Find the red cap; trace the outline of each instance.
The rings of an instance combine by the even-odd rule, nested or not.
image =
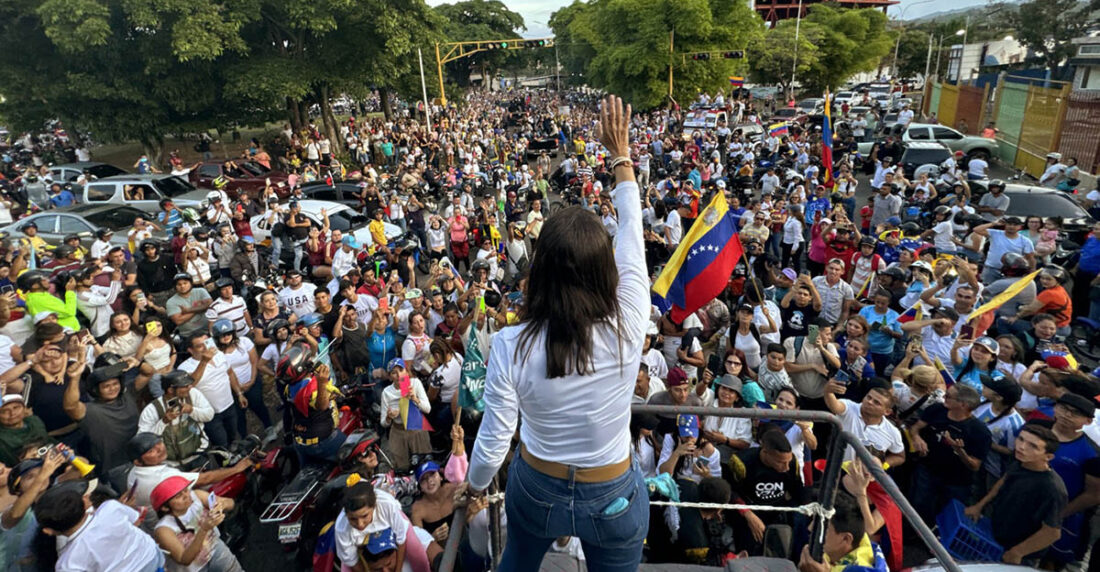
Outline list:
[[[675,387],[688,384],[688,377],[685,371],[679,367],[674,367],[669,370],[667,378],[667,387]]]
[[[151,504],[154,510],[158,510],[167,502],[176,495],[190,487],[192,483],[187,478],[180,476],[173,476],[165,479],[154,488],[150,495]]]

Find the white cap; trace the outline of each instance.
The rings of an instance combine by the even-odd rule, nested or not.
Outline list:
[[[35,324],[41,323],[51,316],[57,317],[57,314],[55,312],[49,311],[44,310],[39,312],[34,315],[33,320]]]
[[[1,406],[6,405],[14,402],[25,403],[23,395],[18,393],[11,393],[3,395]]]
[[[652,336],[660,334],[658,328],[656,324],[651,321],[647,329],[646,335]]]

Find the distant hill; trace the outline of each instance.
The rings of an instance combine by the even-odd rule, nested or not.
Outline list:
[[[995,11],[995,8],[987,4],[974,6],[941,11],[916,18],[910,19],[909,22],[918,23],[924,23],[963,18],[969,15],[972,20],[977,20],[985,16],[991,11]],[[1019,3],[1019,0],[1008,0],[1007,4],[1014,4]]]

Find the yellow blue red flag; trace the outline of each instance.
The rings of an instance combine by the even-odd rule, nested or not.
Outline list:
[[[688,315],[714,299],[727,285],[732,272],[744,252],[739,238],[737,221],[728,210],[728,205],[723,194],[718,193],[701,213],[669,260],[653,287],[653,291],[671,303],[671,318],[679,323]]]

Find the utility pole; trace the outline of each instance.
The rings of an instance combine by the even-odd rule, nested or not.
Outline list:
[[[560,92],[561,91],[560,82],[560,63],[558,57],[558,48],[556,42],[554,47],[555,53],[555,66],[556,86],[556,90]]]
[[[442,63],[440,55],[440,44],[436,42],[435,47],[437,62],[437,69],[440,94],[441,105],[446,106],[446,98],[443,78]]]
[[[669,101],[673,101],[673,70],[674,48],[674,30],[670,30],[670,38],[669,51],[670,55],[668,73],[668,83],[669,85],[668,92]]]
[[[427,97],[425,76],[424,71],[422,54],[422,50],[418,47],[419,68],[422,87],[422,93],[425,116],[425,121],[428,133],[432,134],[431,117],[431,108],[430,103]]]
[[[794,50],[792,70],[792,76],[789,95],[790,99],[794,99],[794,93],[796,76],[798,52],[799,44],[800,26],[802,7],[802,0],[799,0],[796,22],[796,29]]]
[[[942,34],[939,38],[936,51],[936,63],[934,75],[938,82],[939,77],[940,61],[942,58],[942,44],[944,37]]]
[[[924,83],[927,85],[929,81],[929,76],[930,68],[933,46],[933,39],[932,34],[929,34],[928,41],[928,51],[926,59],[926,64],[924,74]]]

